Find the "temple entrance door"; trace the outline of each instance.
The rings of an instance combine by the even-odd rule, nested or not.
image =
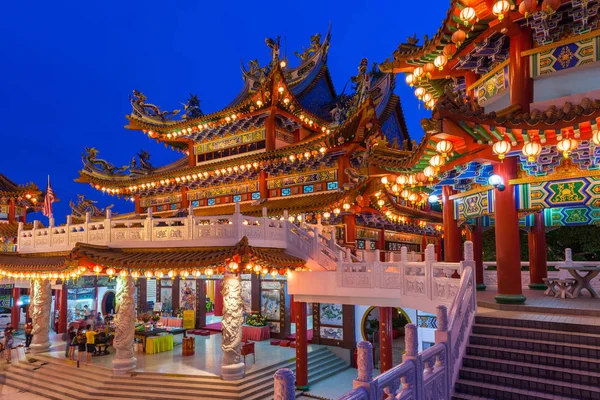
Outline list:
[[[110,314],[114,314],[115,302],[115,292],[111,290],[109,290],[104,294],[101,305],[102,313],[103,315]]]
[[[380,344],[379,337],[379,307],[369,307],[362,317],[361,326],[361,330],[362,340],[367,340],[373,344],[374,354],[374,364],[379,369],[379,348]],[[393,333],[392,348],[393,362],[393,366],[402,363],[402,356],[404,349],[404,326],[412,321],[406,312],[402,308],[396,307],[392,317]]]

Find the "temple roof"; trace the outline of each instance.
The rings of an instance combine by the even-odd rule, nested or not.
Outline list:
[[[19,185],[15,183],[4,174],[0,173],[0,198],[20,198],[25,196],[28,194],[32,196],[38,197],[42,193],[34,183],[28,183],[24,185]]]
[[[0,269],[1,269],[7,272],[61,272],[70,269],[70,267],[66,266],[66,261],[69,255],[68,251],[60,253],[31,254],[7,253],[0,253]]]

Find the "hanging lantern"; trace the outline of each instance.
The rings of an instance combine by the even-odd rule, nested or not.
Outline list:
[[[564,158],[568,158],[571,151],[577,149],[578,145],[578,141],[574,139],[570,138],[566,138],[557,143],[557,150],[561,151],[563,154]]]
[[[506,0],[499,0],[494,3],[492,10],[493,14],[497,16],[499,20],[502,20],[507,13],[509,12],[510,8],[510,3]]]
[[[424,95],[426,92],[426,91],[423,87],[419,87],[415,90],[415,94],[418,99],[421,100]]]
[[[469,26],[476,18],[476,13],[474,8],[470,7],[466,7],[461,10],[460,14],[460,18],[462,22],[463,22],[465,26]]]
[[[593,133],[592,140],[594,144],[600,146],[600,131],[596,130]]]
[[[424,204],[425,203],[429,201],[429,194],[425,192],[420,192],[419,194],[420,198],[419,202]]]
[[[511,145],[508,141],[502,140],[501,141],[495,142],[493,146],[492,147],[493,152],[497,155],[499,160],[503,160],[508,152],[511,150]]]
[[[425,72],[423,67],[416,67],[413,72],[413,76],[418,80],[419,80],[424,76]]]
[[[174,279],[175,279],[175,275],[176,275],[175,271],[171,270],[169,270],[167,274],[169,278]]]
[[[399,185],[395,184],[393,185],[392,186],[392,190],[394,193],[398,193],[399,189]]]
[[[558,10],[561,4],[561,0],[545,0],[542,2],[541,9],[542,11],[548,14],[551,14]]]
[[[538,143],[529,141],[530,142],[526,142],[522,149],[522,153],[526,156],[528,161],[530,162],[534,162],[539,155],[540,155],[542,150],[542,146]]]
[[[422,99],[425,104],[426,104],[431,100],[433,99],[433,96],[429,93],[428,92],[423,95],[423,99]]]
[[[432,166],[426,166],[428,167],[424,168],[423,172],[430,182],[433,181],[433,180],[436,175],[436,169]]]
[[[429,62],[424,65],[423,68],[427,77],[430,78],[431,78],[431,74],[435,71],[435,66],[434,64]]]
[[[329,219],[331,215],[329,212],[324,212],[323,214],[323,218],[325,219]]]
[[[385,205],[385,201],[383,199],[379,199],[381,200],[378,200],[377,204],[381,207],[383,207]]]
[[[445,139],[443,139],[436,144],[436,149],[438,153],[439,153],[445,158],[453,151],[454,145],[452,141]]]
[[[229,270],[232,271],[236,271],[238,268],[239,267],[237,263],[235,262],[230,262],[228,265]]]
[[[536,11],[537,5],[537,0],[523,0],[519,6],[519,7],[518,11],[527,18]]]
[[[414,204],[419,198],[419,196],[415,193],[411,193],[408,199],[410,202]]]
[[[111,267],[110,267],[106,270],[106,274],[110,277],[108,278],[112,278],[115,273],[115,270]]]
[[[445,160],[444,159],[441,155],[437,154],[430,158],[429,163],[432,166],[437,169],[438,169],[445,164]]]
[[[428,178],[424,173],[425,172],[418,172],[415,176],[416,181],[417,181],[419,186],[423,186],[421,185],[425,182],[427,182]]]
[[[433,110],[436,104],[436,100],[432,98],[433,99],[431,99],[425,103],[425,107],[428,109]]]
[[[122,277],[127,277],[128,273],[127,270],[124,269],[120,271],[119,274]]]
[[[452,34],[451,39],[452,41],[455,45],[460,47],[463,42],[465,41],[466,37],[466,33],[463,31],[459,29]]]
[[[341,211],[340,208],[336,207],[333,211],[335,215],[339,215]]]
[[[405,79],[406,83],[410,86],[412,87],[414,84],[416,79],[415,78],[413,74],[408,74]]]
[[[449,59],[451,59],[454,55],[456,53],[457,49],[456,45],[453,43],[449,43],[445,45],[443,49],[443,54]]]
[[[164,276],[164,272],[161,270],[156,270],[154,273],[155,277],[158,279],[162,278]]]
[[[410,175],[409,175],[407,180],[407,184],[413,187],[416,185],[417,181],[415,175],[416,174],[412,174]]]
[[[404,199],[408,199],[410,196],[412,192],[408,190],[404,189],[406,190],[403,190],[400,194],[400,196]]]
[[[343,209],[346,211],[348,211],[351,207],[352,206],[348,203],[344,203],[343,205]]]
[[[402,186],[406,184],[407,183],[407,179],[406,175],[400,175],[398,176],[397,176],[395,181],[397,184]]]
[[[146,271],[144,275],[145,275],[145,277],[149,279],[152,278],[153,274],[153,272],[149,270],[147,271]]]
[[[441,54],[442,55],[438,55],[434,60],[434,64],[441,72],[447,63],[447,58],[445,55]]]

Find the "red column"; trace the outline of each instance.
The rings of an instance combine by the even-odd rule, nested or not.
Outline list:
[[[295,323],[295,316],[294,295],[290,295],[290,304],[292,304],[292,306],[290,309],[290,323]]]
[[[502,191],[495,189],[495,231],[498,286],[498,293],[495,298],[498,303],[520,304],[525,302],[525,297],[522,293],[521,281],[519,225],[514,186],[509,184],[509,180],[516,178],[517,168],[517,157],[511,157],[494,165],[494,173],[502,178],[506,189]]]
[[[343,215],[342,218],[343,223],[345,226],[346,237],[345,238],[346,244],[354,245],[356,241],[356,230],[355,215],[349,213]]]
[[[214,316],[223,316],[223,297],[221,291],[221,280],[214,280]]]
[[[380,256],[380,260],[378,261],[384,262],[386,261],[385,256],[385,229],[381,229],[379,235],[379,240],[377,248],[381,251]]]
[[[9,199],[8,204],[8,221],[9,223],[13,223],[16,222],[16,213],[15,200],[13,199]]]
[[[545,229],[544,212],[542,211],[534,213],[534,224],[531,230],[528,234],[529,244],[530,281],[529,287],[532,289],[545,290],[546,286],[542,280],[547,277],[547,265],[546,244]]]
[[[62,289],[58,292],[60,293],[59,298],[60,296],[59,307],[59,318],[58,329],[57,333],[62,333],[66,332],[67,324],[67,306],[68,300],[67,293],[68,293],[66,285],[63,284]]]
[[[189,206],[189,201],[187,196],[188,188],[184,186],[184,187],[181,188],[182,202],[181,208],[187,209]]]
[[[274,107],[272,107],[269,115],[266,120],[265,124],[266,146],[266,151],[271,151],[276,149],[276,124],[275,119],[276,111]]]
[[[459,228],[454,215],[454,201],[449,199],[449,198],[454,192],[450,186],[442,186],[443,212],[444,242],[444,262],[457,262],[461,261],[462,255],[462,240],[461,229]]]
[[[476,217],[476,223],[473,227],[473,230],[471,234],[471,240],[473,244],[473,248],[475,264],[476,284],[476,289],[483,292],[486,288],[484,281],[483,257],[482,233],[483,233],[481,217]]]
[[[308,389],[308,366],[307,355],[308,351],[307,342],[307,304],[304,302],[295,302],[294,304],[296,319],[296,387],[299,389],[304,390]]]
[[[265,171],[261,170],[259,174],[259,182],[260,198],[262,199],[266,199],[269,197],[268,184],[268,180],[267,182],[268,175]]]
[[[510,45],[509,52],[510,58],[509,75],[510,105],[521,105],[522,111],[526,112],[530,111],[530,105],[533,100],[533,82],[530,77],[529,60],[528,56],[522,57],[521,53],[532,48],[532,37],[530,29],[522,29],[519,34],[510,37]]]
[[[26,307],[26,311],[25,309],[26,314],[25,316],[27,321],[31,318],[30,309],[31,311],[31,306],[33,303],[33,284],[31,281],[30,286],[31,284],[30,288],[27,289],[27,293],[29,297],[29,303]]]
[[[393,337],[392,326],[393,309],[390,307],[379,307],[379,315],[380,319],[379,323],[380,329],[380,372],[382,373],[392,368],[393,367],[392,346]]]
[[[14,329],[18,330],[20,318],[20,306],[19,308],[18,303],[20,300],[20,288],[13,287],[12,292],[13,304],[11,312],[11,323]]]
[[[188,158],[189,156],[188,162],[188,166],[192,167],[196,166],[196,156],[194,153],[194,144],[196,144],[192,141],[191,140],[188,144]]]
[[[349,165],[349,161],[345,155],[343,155],[338,158],[338,181],[340,189],[343,187],[343,184],[348,183],[348,176],[345,172],[345,170]]]
[[[142,212],[142,208],[140,202],[140,196],[141,195],[137,194],[135,196],[135,213],[137,214],[141,214]]]

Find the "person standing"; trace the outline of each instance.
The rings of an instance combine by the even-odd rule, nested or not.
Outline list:
[[[92,326],[88,324],[86,328],[86,334],[85,332],[87,346],[86,359],[86,363],[90,363],[92,359],[92,355],[95,351],[95,336],[99,333],[93,330],[92,331]]]
[[[13,335],[14,329],[10,323],[6,326],[5,331],[5,355],[7,363],[11,363],[11,352],[13,345]]]
[[[24,329],[26,340],[25,348],[29,348],[31,344],[33,335],[33,327],[32,320],[28,319]]]
[[[79,327],[77,331],[76,338],[78,348],[77,363],[77,367],[79,368],[82,358],[83,354],[86,350],[86,336],[84,333],[83,328]]]
[[[67,358],[71,360],[74,360],[74,352],[76,344],[76,332],[72,323],[68,325],[68,329],[66,335],[66,339],[65,358]]]

